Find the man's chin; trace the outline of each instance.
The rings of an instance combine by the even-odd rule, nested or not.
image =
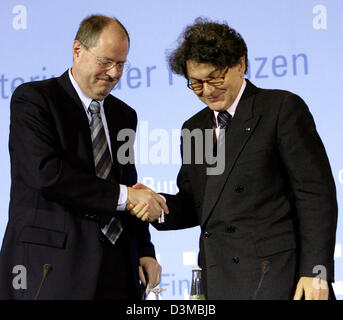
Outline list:
[[[111,90],[107,89],[105,90],[100,90],[97,92],[95,94],[97,98],[95,99],[99,100],[102,100],[106,98],[110,93],[112,89]]]
[[[210,102],[207,104],[210,109],[214,111],[221,112],[227,110],[227,106],[225,105],[221,102],[216,102],[212,103]]]

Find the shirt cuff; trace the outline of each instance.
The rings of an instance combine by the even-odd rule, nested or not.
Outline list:
[[[120,192],[119,196],[116,210],[121,211],[125,211],[126,209],[126,205],[128,194],[127,186],[125,185],[121,185],[120,183]]]
[[[158,223],[163,223],[165,222],[164,217],[165,219],[164,215],[164,211],[163,209],[160,218],[159,216]],[[166,199],[163,195],[159,194],[159,195],[164,201],[165,203],[166,201]]]

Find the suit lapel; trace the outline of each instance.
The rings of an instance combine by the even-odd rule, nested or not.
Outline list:
[[[256,93],[258,89],[247,80],[247,86],[238,105],[234,118],[233,118],[225,136],[225,168],[223,173],[219,175],[208,175],[205,190],[203,208],[200,224],[203,225],[207,221],[213,210],[213,209],[221,195],[225,184],[228,179],[237,159],[250,137],[253,133],[260,119],[260,115],[253,115],[253,106]]]
[[[109,102],[109,98],[104,99],[104,110],[108,129],[111,142],[112,158],[113,164],[113,168],[115,175],[116,181],[120,183],[126,183],[126,177],[123,176],[124,174],[123,166],[119,164],[117,154],[120,145],[125,142],[118,141],[117,137],[120,130],[125,125],[126,121],[123,117],[123,113],[119,112],[114,104]]]
[[[79,145],[78,149],[83,151],[82,157],[83,156],[87,157],[88,162],[95,171],[94,163],[93,150],[90,132],[88,118],[85,111],[81,101],[70,80],[69,75],[67,70],[62,76],[58,78],[58,82],[67,94],[61,106],[65,109],[65,113],[68,115],[67,119],[70,123],[70,128],[75,129],[76,127],[79,132],[78,137]]]
[[[196,191],[199,195],[199,199],[202,199],[205,189],[207,177],[206,172],[207,167],[205,153],[205,147],[204,147],[202,154],[202,159],[196,159],[201,160],[199,164],[195,164],[195,158],[192,159],[192,166],[195,166],[196,177],[197,181],[196,185],[192,186],[198,191]],[[202,132],[202,146],[204,146],[206,146],[205,138],[206,130],[213,130],[213,124],[212,124],[214,113],[208,107],[202,116],[197,122],[197,129],[200,129]],[[191,150],[192,154],[194,158],[196,153],[195,150],[197,147],[193,141]]]

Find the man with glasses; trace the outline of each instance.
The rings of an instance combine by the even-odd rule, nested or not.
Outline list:
[[[191,132],[200,129],[205,137],[205,130],[212,130],[216,151],[224,147],[225,165],[224,172],[217,175],[207,175],[211,163],[197,163],[194,140],[186,150],[186,134],[182,140],[183,161],[191,153],[192,163],[183,163],[177,179],[179,191],[176,195],[163,194],[170,212],[163,223],[153,223],[158,230],[179,229],[201,225],[199,264],[203,270],[203,282],[207,299],[323,299],[334,298],[331,285],[334,280],[334,255],[337,208],[335,185],[326,153],[308,108],[301,98],[290,92],[278,90],[268,90],[257,88],[243,76],[247,71],[247,47],[242,37],[228,25],[197,19],[194,24],[186,28],[180,45],[169,57],[171,70],[185,77],[188,86],[207,107],[185,122],[183,128]],[[138,217],[152,220],[156,218],[139,205],[130,211]],[[213,148],[213,144],[205,144],[204,149]],[[147,188],[139,183],[135,188]],[[224,133],[222,137],[219,133],[221,128]]]
[[[0,256],[0,299],[141,299],[139,280],[145,285],[155,286],[160,282],[161,267],[157,262],[147,223],[139,220],[126,211],[126,204],[146,203],[151,214],[160,215],[162,210],[169,211],[161,197],[149,190],[136,190],[130,187],[138,181],[134,163],[125,163],[117,157],[117,151],[124,142],[116,139],[121,129],[136,131],[137,117],[135,110],[110,94],[128,65],[129,36],[123,25],[116,19],[98,15],[86,18],[81,24],[73,44],[73,66],[60,77],[42,81],[23,84],[14,92],[11,103],[11,122],[9,143],[12,180],[9,219]],[[16,266],[22,266],[26,272],[19,285],[14,281]]]

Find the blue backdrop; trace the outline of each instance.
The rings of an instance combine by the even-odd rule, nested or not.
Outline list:
[[[57,1],[35,0],[0,0],[0,32],[1,36],[0,67],[0,241],[7,223],[10,182],[10,168],[8,150],[9,107],[11,95],[16,87],[23,82],[45,79],[62,74],[72,63],[72,43],[80,22],[87,15],[98,13],[117,17],[127,27],[132,39],[129,57],[132,67],[123,77],[112,93],[136,109],[139,119],[136,148],[137,167],[140,181],[159,191],[177,193],[175,181],[180,166],[179,147],[179,130],[184,121],[204,107],[186,85],[185,80],[170,73],[166,61],[166,50],[175,48],[177,38],[187,24],[191,24],[197,16],[209,17],[220,22],[226,21],[243,35],[249,50],[249,72],[247,76],[254,84],[261,87],[287,89],[300,95],[308,104],[328,153],[336,183],[339,208],[342,209],[343,175],[343,155],[341,141],[343,137],[342,130],[343,111],[339,97],[343,74],[343,63],[341,57],[343,50],[343,31],[341,20],[342,0],[258,0],[218,0],[214,1],[196,0],[175,0],[171,1],[149,0],[144,1],[134,0],[119,1],[111,0],[61,0]],[[186,299],[190,290],[191,267],[195,265],[198,251],[199,228],[159,233],[151,228],[152,236],[163,271],[161,287],[168,289],[162,295],[163,299]],[[336,281],[334,288],[338,298],[343,299],[343,267],[341,255],[341,246],[343,234],[341,217],[339,218],[335,256],[336,266]]]

